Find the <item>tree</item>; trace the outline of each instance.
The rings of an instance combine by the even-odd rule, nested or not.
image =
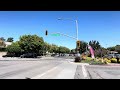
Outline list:
[[[59,48],[59,52],[62,53],[70,53],[70,49],[66,47],[60,46]]]
[[[18,42],[14,42],[16,43],[12,43],[12,45],[8,46],[6,49],[8,53],[13,53],[17,56],[19,56],[20,55],[22,50],[21,49],[20,44],[19,46]]]
[[[24,35],[20,37],[19,46],[20,44],[21,49],[23,49],[23,52],[26,53],[38,53],[36,54],[42,53],[44,44],[44,42],[43,38],[36,35]]]
[[[93,40],[89,42],[89,45],[95,50],[102,48],[101,47],[100,43],[98,42],[99,41]]]
[[[95,56],[98,57],[102,57],[108,53],[108,50],[102,47],[99,49],[95,50]]]
[[[76,54],[75,49],[73,49],[69,52],[72,54],[75,54],[75,52]]]
[[[1,37],[0,40],[5,41],[5,38],[3,37]]]
[[[86,51],[87,43],[88,42],[82,41],[80,43],[80,51],[79,51],[81,54]]]
[[[119,54],[120,52],[120,45],[116,45],[115,48],[115,52],[116,50]]]
[[[115,51],[115,46],[111,47],[106,48],[111,51]]]
[[[7,42],[13,42],[14,41],[12,37],[9,37],[7,40]]]

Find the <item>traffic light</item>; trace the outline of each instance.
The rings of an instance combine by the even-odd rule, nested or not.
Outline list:
[[[46,29],[45,35],[48,35],[48,31]]]
[[[80,41],[77,41],[77,48],[80,48]]]

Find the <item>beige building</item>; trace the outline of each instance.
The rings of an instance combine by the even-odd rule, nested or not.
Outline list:
[[[1,39],[0,41],[0,48],[5,48],[10,45],[13,43],[11,42],[3,42]],[[0,52],[0,58],[2,58],[2,56],[7,54],[7,52]]]

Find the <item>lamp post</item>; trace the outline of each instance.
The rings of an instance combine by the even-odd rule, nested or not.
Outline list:
[[[58,20],[71,20],[71,21],[75,21],[76,24],[76,42],[78,41],[78,21],[77,20],[74,20],[69,18],[65,18],[63,19],[63,18],[58,18]],[[77,54],[79,54],[78,48],[76,44]],[[77,43],[76,43],[77,44]],[[78,55],[79,56],[79,55]]]
[[[75,21],[76,25],[76,40],[78,40],[78,20],[74,20],[69,18],[63,18],[65,19],[61,18],[58,18],[58,20],[68,20]]]

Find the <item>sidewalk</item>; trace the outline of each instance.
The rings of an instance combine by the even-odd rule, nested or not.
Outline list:
[[[110,66],[120,66],[120,64],[116,63],[110,63],[106,65]]]

